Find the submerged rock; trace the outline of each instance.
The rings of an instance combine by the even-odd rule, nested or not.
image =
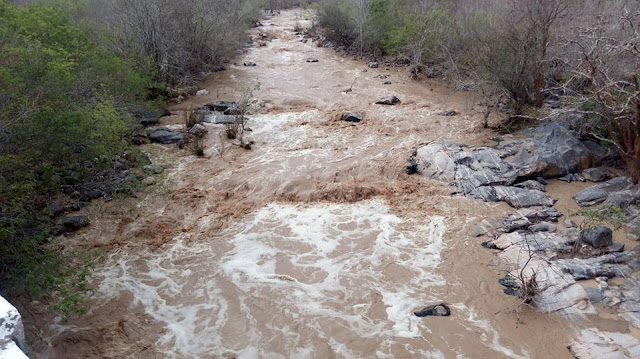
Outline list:
[[[362,120],[362,115],[358,114],[360,113],[350,112],[345,112],[344,114],[343,112],[342,119],[344,121],[351,122],[355,122],[355,123],[363,121]]]
[[[229,108],[230,107],[237,107],[237,103],[236,102],[226,101],[216,101],[205,105],[210,111],[214,111],[223,112]]]
[[[319,60],[315,58],[309,58],[305,61],[308,63],[315,63],[319,62]]]
[[[246,67],[255,67],[256,65],[256,63],[248,61],[246,62],[245,62],[242,64]]]
[[[396,105],[401,103],[400,99],[395,96],[387,96],[389,97],[385,97],[377,101],[376,104],[385,105]]]
[[[451,311],[449,307],[444,303],[441,303],[441,304],[429,306],[419,311],[413,313],[418,317],[437,316],[449,316],[451,315]]]

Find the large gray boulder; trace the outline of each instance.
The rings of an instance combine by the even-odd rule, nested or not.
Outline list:
[[[534,129],[533,133],[535,149],[534,154],[538,161],[544,163],[545,166],[541,173],[544,177],[553,177],[560,176],[571,173],[581,172],[582,169],[592,166],[592,156],[590,152],[587,148],[568,127],[564,122],[551,122]]]
[[[514,208],[522,208],[538,206],[554,206],[555,200],[543,192],[536,190],[530,190],[516,187],[496,186],[495,188],[497,197],[498,199],[506,202]]]
[[[581,240],[595,248],[603,248],[609,246],[613,244],[612,237],[612,231],[610,228],[603,226],[597,226],[597,227],[587,230],[583,233]]]
[[[169,144],[176,143],[184,139],[183,133],[171,130],[165,127],[161,127],[150,131],[148,135],[149,141],[164,144]]]
[[[611,193],[623,190],[630,186],[632,184],[624,177],[617,177],[606,182],[586,188],[576,193],[573,197],[577,204],[582,207],[594,205],[605,201]]]

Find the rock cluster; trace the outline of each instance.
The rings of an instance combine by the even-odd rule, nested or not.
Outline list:
[[[529,131],[529,138],[504,140],[494,147],[475,147],[439,141],[429,143],[418,148],[410,158],[406,173],[417,173],[429,178],[448,182],[457,188],[455,192],[489,202],[504,201],[516,208],[553,205],[554,200],[544,193],[544,178],[564,176],[587,170],[589,174],[584,177],[601,179],[596,170],[589,168],[599,162],[598,157],[577,138],[566,123],[549,123]]]
[[[543,125],[525,132],[525,138],[504,137],[493,147],[475,147],[440,141],[428,143],[419,147],[410,158],[406,172],[449,183],[456,189],[452,193],[491,202],[504,201],[517,210],[501,220],[479,219],[469,224],[467,230],[471,236],[487,236],[491,239],[481,244],[487,248],[499,250],[497,254],[507,268],[508,274],[499,281],[505,288],[505,294],[518,296],[546,312],[557,312],[572,318],[599,312],[592,303],[600,303],[610,309],[631,326],[640,328],[640,246],[626,251],[622,243],[613,243],[613,231],[605,226],[579,227],[569,218],[558,224],[563,215],[554,206],[556,200],[545,193],[546,178],[557,178],[564,181],[588,181],[599,182],[578,192],[572,197],[578,205],[584,207],[600,205],[599,209],[617,207],[632,219],[627,225],[629,239],[640,240],[640,189],[624,177],[610,178],[607,172],[595,167],[611,155],[592,141],[581,141],[571,129],[570,122],[557,122]],[[569,348],[577,358],[592,358],[601,354],[607,357],[631,358],[640,357],[640,341],[627,334],[604,332],[594,328],[587,328],[580,331]],[[595,279],[599,285],[595,288],[585,287],[577,281]],[[624,286],[610,284],[609,278],[624,278]]]

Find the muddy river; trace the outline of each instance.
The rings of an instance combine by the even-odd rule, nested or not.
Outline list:
[[[489,204],[452,195],[447,185],[404,173],[407,158],[418,144],[436,139],[478,144],[493,136],[480,128],[481,117],[470,93],[451,91],[435,80],[413,81],[403,68],[368,68],[365,62],[348,58],[294,33],[295,25],[310,26],[310,14],[295,9],[266,20],[253,33],[264,32],[272,38],[263,46],[252,46],[226,71],[214,74],[201,86],[211,94],[192,98],[170,109],[176,115],[163,119],[165,125],[181,126],[180,112],[217,100],[236,100],[240,87],[258,85],[246,137],[255,143],[249,151],[219,139],[224,126],[208,124],[204,159],[173,146],[149,145],[143,148],[166,169],[143,199],[94,204],[88,209],[93,225],[75,239],[102,248],[92,281],[96,289],[90,299],[90,312],[67,322],[53,321],[36,352],[47,358],[547,358],[571,358],[566,346],[571,336],[562,317],[540,313],[503,294],[497,279],[504,274],[492,254],[469,232],[477,219],[508,214],[506,204]],[[416,317],[413,311],[445,301],[451,308],[451,317]],[[360,112],[365,119],[356,125],[339,120],[344,111]],[[395,94],[403,102],[396,106],[374,105],[377,98]],[[438,112],[453,109],[461,114],[451,117],[437,116]],[[245,60],[257,63],[255,67],[243,67]]]

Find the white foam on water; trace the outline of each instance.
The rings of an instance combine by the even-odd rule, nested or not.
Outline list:
[[[302,205],[272,204],[255,212],[214,238],[194,238],[192,234],[182,234],[159,250],[137,253],[120,250],[110,254],[108,261],[95,271],[99,284],[97,296],[107,300],[127,292],[134,294],[132,308],[140,307],[155,320],[163,324],[164,330],[156,344],[165,357],[176,358],[234,353],[240,358],[316,358],[320,349],[337,357],[350,358],[373,356],[386,359],[399,351],[418,357],[443,358],[443,354],[427,342],[424,336],[429,334],[428,322],[412,314],[416,307],[438,299],[430,294],[434,288],[446,285],[444,278],[434,273],[441,260],[442,239],[446,229],[444,218],[437,216],[406,220],[394,215],[382,200],[376,199],[353,204],[332,204]],[[470,314],[469,321],[487,333],[487,346],[516,358],[510,350],[499,345],[497,333],[485,322]],[[372,346],[368,354],[363,354],[362,343]]]

